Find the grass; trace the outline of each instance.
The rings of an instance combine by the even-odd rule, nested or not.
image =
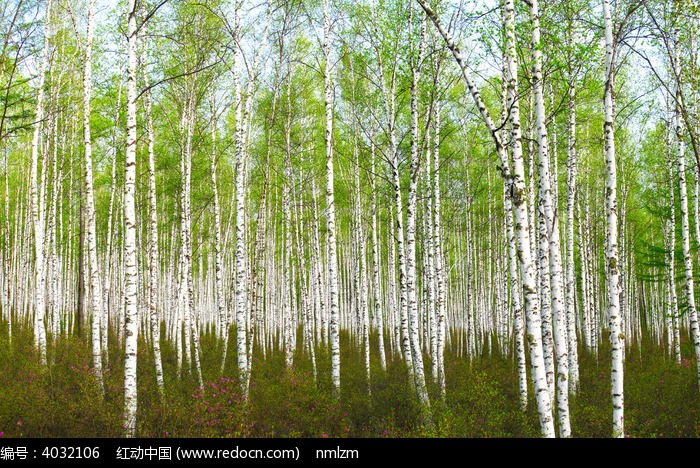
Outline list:
[[[250,397],[247,403],[241,398],[235,370],[235,347],[232,340],[224,376],[219,373],[221,345],[213,336],[204,334],[201,339],[204,388],[199,388],[193,373],[187,372],[178,377],[175,350],[167,343],[162,347],[166,386],[165,402],[161,401],[154,379],[152,352],[145,342],[140,341],[138,371],[139,401],[137,432],[139,437],[460,437],[523,438],[540,436],[532,387],[527,411],[520,411],[514,359],[497,354],[481,356],[470,360],[450,352],[446,353],[447,399],[442,402],[437,386],[430,380],[428,359],[426,363],[432,406],[433,425],[423,425],[418,401],[409,388],[405,366],[397,359],[389,360],[387,371],[381,371],[377,357],[373,355],[371,397],[368,393],[362,351],[349,345],[348,336],[341,336],[341,371],[342,389],[340,403],[331,396],[330,355],[325,349],[317,349],[319,377],[315,383],[309,359],[298,351],[293,368],[285,369],[283,353],[269,351],[263,360],[261,350],[256,350],[252,369]],[[45,370],[39,366],[31,331],[16,327],[10,348],[5,327],[0,325],[0,437],[120,437],[123,402],[123,356],[113,335],[108,359],[104,364],[105,395],[99,391],[91,366],[89,342],[77,336],[62,337],[49,347],[49,365]],[[686,359],[678,365],[660,348],[647,339],[628,349],[625,376],[625,420],[627,437],[700,437],[700,400],[695,359]],[[581,389],[569,399],[573,437],[590,438],[611,436],[610,371],[608,353],[604,342],[597,357],[580,350]],[[683,356],[692,356],[692,347],[685,343]]]

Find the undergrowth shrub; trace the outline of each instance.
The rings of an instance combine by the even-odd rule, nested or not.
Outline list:
[[[398,356],[388,356],[386,369],[381,369],[376,353],[371,356],[371,397],[361,347],[354,345],[347,335],[341,336],[341,395],[338,401],[333,394],[330,378],[330,353],[324,348],[317,349],[317,380],[307,354],[300,348],[294,356],[294,367],[285,368],[283,353],[269,350],[263,359],[261,350],[254,350],[249,400],[243,399],[237,379],[221,376],[221,345],[211,333],[202,335],[201,363],[205,385],[199,388],[195,372],[185,366],[178,371],[176,350],[166,341],[162,347],[166,392],[161,396],[155,380],[152,350],[142,337],[139,342],[137,437],[539,437],[540,431],[532,382],[528,379],[529,402],[525,413],[519,407],[517,375],[513,358],[496,354],[467,358],[450,351],[446,353],[447,396],[443,401],[426,359],[426,379],[431,400],[432,424],[421,424],[421,407],[408,379],[407,368]],[[0,322],[0,437],[118,437],[122,436],[123,388],[123,351],[113,344],[103,363],[104,392],[99,388],[93,368],[89,340],[72,335],[48,339],[48,366],[40,366],[31,330],[16,326],[10,347],[4,325]],[[700,437],[700,413],[696,361],[692,356],[692,347],[685,341],[680,364],[668,355],[666,349],[647,338],[629,347],[625,367],[625,435],[629,437]],[[611,414],[609,345],[603,340],[597,355],[581,348],[579,354],[581,379],[578,391],[570,395],[571,428],[574,437],[611,437]],[[226,363],[225,375],[236,375],[235,351]],[[110,343],[119,343],[112,335]]]
[[[319,390],[311,374],[307,371],[292,367],[283,370],[274,382],[268,382],[264,385],[256,385],[252,382],[251,395],[254,411],[252,415],[255,429],[253,433],[260,437],[345,437],[349,434],[348,415],[341,402],[337,401],[329,392]]]

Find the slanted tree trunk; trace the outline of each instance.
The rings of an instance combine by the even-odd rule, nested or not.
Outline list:
[[[538,308],[537,293],[529,230],[528,211],[525,198],[527,193],[525,185],[519,107],[517,89],[517,63],[515,51],[514,6],[513,0],[506,0],[506,52],[508,71],[508,103],[511,110],[510,116],[513,154],[512,159],[513,165],[512,174],[506,169],[509,167],[507,154],[499,135],[499,131],[493,122],[480,94],[469,73],[463,56],[434,11],[430,8],[425,0],[417,0],[436,27],[455,58],[463,77],[495,144],[505,179],[512,196],[516,230],[517,250],[520,266],[527,321],[528,342],[532,374],[538,406],[538,411],[542,435],[546,437],[555,437],[552,416],[551,399],[546,383],[542,350],[541,321]]]

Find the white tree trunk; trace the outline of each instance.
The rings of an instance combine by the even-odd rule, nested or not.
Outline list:
[[[282,318],[283,324],[283,337],[286,368],[291,369],[295,350],[294,339],[293,314],[295,310],[292,303],[295,288],[293,275],[291,269],[293,252],[292,239],[292,228],[291,197],[292,189],[295,183],[292,170],[291,153],[291,141],[292,109],[291,102],[291,76],[292,72],[291,59],[288,64],[289,68],[287,74],[287,117],[285,123],[285,139],[284,180],[282,200],[284,246],[283,267],[283,314]]]
[[[247,331],[246,319],[247,313],[247,284],[245,232],[245,210],[246,202],[245,175],[247,162],[245,156],[245,125],[242,118],[242,113],[245,102],[241,93],[240,74],[242,55],[239,44],[235,44],[234,71],[234,92],[237,100],[235,110],[235,170],[236,221],[235,228],[236,237],[235,258],[235,278],[236,306],[237,366],[243,395],[247,397],[249,388],[247,384],[248,380]],[[238,2],[234,21],[235,35],[236,40],[240,40],[240,6],[242,2]]]
[[[694,344],[696,356],[700,360],[700,331],[698,323],[697,309],[695,301],[692,256],[690,248],[690,231],[688,207],[687,184],[685,162],[685,146],[680,118],[677,114],[675,118],[676,131],[676,135],[678,142],[678,172],[680,204],[682,247],[683,253],[686,296],[691,332],[691,337]],[[700,385],[700,361],[698,364],[698,380]],[[680,75],[679,71],[676,75]]]
[[[324,15],[323,22],[324,37],[323,41],[324,63],[323,69],[324,81],[326,177],[326,195],[328,266],[330,325],[331,362],[331,373],[333,389],[336,398],[340,399],[340,353],[339,330],[340,324],[338,290],[338,269],[336,231],[334,179],[333,144],[333,92],[331,78],[331,58],[330,54],[331,36],[331,25],[329,11],[328,0],[322,1]]]
[[[424,314],[428,323],[424,343],[428,343],[431,363],[431,376],[434,383],[438,384],[438,337],[436,309],[435,247],[434,240],[433,199],[427,195],[424,210],[426,214],[423,218],[423,230],[425,238],[423,273],[425,277],[424,283],[425,297]],[[426,148],[425,153],[424,189],[426,194],[430,194],[432,190],[432,140],[430,132],[430,128],[426,128],[425,133]]]
[[[39,353],[40,365],[46,365],[47,361],[45,315],[46,311],[45,302],[45,286],[46,282],[44,244],[45,239],[44,226],[45,213],[42,208],[43,193],[40,193],[40,189],[43,185],[43,181],[38,178],[38,158],[41,130],[44,118],[44,90],[45,78],[49,57],[50,21],[52,1],[48,0],[46,5],[45,18],[44,44],[40,67],[35,121],[31,149],[30,189],[31,201],[31,216],[33,221],[35,262],[34,281],[34,341]]]
[[[411,112],[411,169],[407,204],[406,231],[406,287],[408,311],[408,327],[414,372],[415,383],[419,398],[423,406],[429,410],[430,404],[425,380],[422,350],[419,338],[418,322],[419,323],[417,298],[416,261],[416,225],[417,193],[420,165],[418,123],[418,89],[424,52],[425,36],[425,18],[423,14],[419,52],[416,58],[411,57],[412,79],[410,104]]]
[[[353,115],[353,154],[355,167],[354,174],[354,201],[355,205],[354,220],[354,225],[356,245],[356,273],[355,280],[357,297],[356,300],[361,329],[366,372],[368,394],[371,395],[370,343],[369,333],[370,329],[368,302],[368,288],[366,274],[366,248],[365,237],[362,218],[362,200],[360,186],[360,176],[359,153],[357,138],[359,130],[357,126],[357,116]],[[353,106],[355,105],[353,95]]]
[[[506,171],[504,175],[513,199],[518,256],[520,260],[521,274],[527,320],[528,346],[542,435],[546,437],[555,437],[552,416],[551,397],[547,388],[542,351],[541,322],[538,306],[534,267],[532,259],[525,185],[517,85],[517,62],[515,52],[514,9],[513,0],[506,0],[506,8],[507,64],[509,72],[508,92],[513,149],[513,171],[512,175]],[[425,0],[417,0],[440,33],[459,65],[464,79],[482,117],[494,140],[502,168],[508,168],[508,160],[505,148],[501,142],[497,129],[492,120],[477,88],[469,74],[463,56],[433,10],[427,4]]]
[[[378,349],[381,367],[384,372],[386,369],[386,356],[384,338],[384,326],[383,309],[381,299],[379,263],[380,264],[378,240],[377,206],[375,152],[374,135],[370,136],[371,154],[370,182],[371,198],[371,214],[372,218],[371,225],[372,233],[371,237],[372,249],[372,284],[374,308],[374,318],[376,322],[378,337]]]
[[[138,272],[137,264],[135,196],[136,180],[136,104],[137,94],[136,85],[137,51],[136,0],[129,0],[127,9],[128,19],[128,28],[127,32],[128,46],[127,114],[127,138],[125,162],[124,223],[125,223],[124,246],[125,285],[124,289],[125,311],[125,332],[126,336],[124,385],[125,389],[124,432],[125,437],[136,437],[137,383],[137,346],[139,326],[138,321],[137,298]]]
[[[611,388],[613,411],[613,437],[624,437],[624,365],[623,358],[625,337],[622,332],[619,300],[620,294],[620,277],[618,251],[617,173],[615,147],[614,120],[614,83],[615,73],[614,69],[615,47],[613,40],[613,27],[609,0],[603,0],[603,10],[605,29],[606,73],[604,103],[605,112],[604,131],[605,143],[604,147],[607,179],[606,184],[606,260],[608,311],[610,334],[612,364],[611,369]]]
[[[92,350],[93,364],[97,381],[102,391],[104,391],[102,376],[101,324],[103,304],[102,300],[101,283],[97,257],[96,224],[96,218],[94,198],[92,158],[91,131],[90,125],[92,80],[92,47],[94,27],[94,14],[95,4],[94,0],[90,0],[88,10],[88,16],[84,66],[83,67],[83,122],[85,178],[86,218],[90,288],[92,329]]]
[[[435,252],[434,263],[436,286],[437,345],[438,375],[438,381],[443,400],[446,396],[446,382],[444,356],[446,344],[446,286],[442,239],[441,212],[440,167],[440,123],[441,105],[439,100],[435,107],[433,161],[433,234],[433,244]]]
[[[211,126],[212,149],[211,152],[211,176],[213,195],[214,227],[214,273],[215,279],[214,292],[216,308],[216,314],[218,326],[218,334],[224,342],[228,341],[228,312],[226,308],[226,304],[223,287],[223,258],[221,242],[221,211],[217,179],[217,125],[218,127],[217,110],[215,104],[215,93],[212,91],[211,98],[212,119]],[[222,358],[221,367],[221,372],[224,376],[225,360]]]
[[[543,242],[540,254],[543,260],[546,256],[549,263],[545,267],[543,276],[550,280],[554,341],[557,362],[556,367],[557,412],[560,437],[570,437],[571,433],[568,402],[569,382],[568,331],[563,299],[564,287],[559,230],[559,224],[556,214],[556,200],[553,196],[551,181],[549,147],[543,91],[542,74],[542,50],[541,52],[538,0],[531,0],[532,39],[533,47],[533,77],[539,162],[539,196],[545,230],[542,234]],[[543,299],[542,306],[544,315],[545,302]]]
[[[107,221],[107,235],[105,251],[105,264],[103,295],[103,299],[102,344],[105,360],[109,361],[108,344],[108,337],[110,310],[110,298],[112,275],[112,246],[114,219],[114,208],[115,198],[117,191],[117,164],[116,150],[119,139],[118,130],[115,128],[112,135],[112,144],[114,148],[114,153],[112,159],[111,176],[110,197]],[[120,81],[118,85],[117,94],[116,109],[120,109],[122,98],[123,83]]]
[[[522,304],[522,290],[519,279],[516,239],[512,213],[512,204],[511,195],[508,185],[504,182],[504,197],[503,202],[509,262],[509,276],[513,322],[513,332],[515,336],[515,348],[518,373],[518,379],[520,406],[522,411],[526,411],[528,400],[527,367],[527,361],[525,349],[525,331]],[[508,92],[507,88],[508,76],[507,62],[504,55],[502,98],[502,113],[501,118],[505,122],[507,118],[508,102]],[[503,134],[505,139],[505,129]]]
[[[9,179],[8,175],[9,171],[9,155],[5,152],[4,197],[4,212],[5,216],[4,229],[4,244],[3,263],[5,284],[3,286],[3,292],[5,301],[4,306],[4,310],[7,316],[8,326],[8,345],[11,353],[12,349],[12,340],[13,316],[15,307],[13,303],[12,288],[12,283],[10,278],[16,275],[12,266],[12,247],[18,244],[11,242],[10,225],[10,217]]]
[[[576,327],[576,314],[575,301],[576,285],[574,251],[574,215],[576,192],[577,166],[576,137],[576,113],[575,78],[571,75],[569,83],[569,104],[568,145],[567,168],[567,212],[566,225],[567,233],[566,238],[567,242],[566,277],[566,294],[565,303],[566,307],[569,360],[569,390],[575,394],[577,390],[579,381],[578,357]]]
[[[693,342],[697,361],[698,382],[700,386],[700,327],[695,299],[692,256],[690,250],[690,231],[688,207],[687,184],[685,161],[685,139],[682,122],[683,100],[681,83],[682,71],[680,55],[681,46],[679,36],[678,26],[676,25],[672,37],[674,50],[673,71],[676,86],[675,91],[675,134],[677,139],[679,191],[681,222],[682,244],[686,285],[687,312],[691,330],[691,338]],[[676,3],[674,3],[673,12],[677,12]]]
[[[144,105],[146,116],[146,126],[148,146],[148,175],[149,205],[148,246],[148,314],[151,331],[156,381],[161,399],[164,400],[164,378],[160,344],[161,340],[160,334],[161,320],[158,311],[158,294],[160,286],[160,266],[158,242],[158,223],[155,154],[155,141],[152,111],[152,104],[148,73],[145,69],[143,73],[146,90],[144,97]],[[144,58],[143,63],[146,64],[146,42],[144,38],[142,54]],[[142,5],[142,17],[145,17],[144,6]]]

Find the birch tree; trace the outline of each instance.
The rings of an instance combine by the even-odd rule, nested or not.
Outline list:
[[[700,327],[698,323],[698,316],[695,299],[692,255],[690,249],[690,230],[687,181],[685,158],[685,143],[681,112],[682,98],[680,90],[682,73],[679,52],[680,47],[679,40],[679,32],[677,28],[673,32],[675,55],[673,62],[673,72],[676,87],[674,120],[675,134],[677,142],[677,168],[679,187],[679,194],[681,225],[681,236],[685,282],[686,298],[691,329],[691,335],[694,345],[696,356],[700,360]],[[700,385],[700,361],[698,367],[698,381]]]
[[[235,281],[236,302],[235,306],[236,328],[237,358],[238,371],[243,393],[247,397],[248,391],[247,325],[246,320],[247,312],[247,273],[245,259],[247,255],[245,233],[246,202],[245,177],[246,170],[245,131],[245,124],[243,120],[243,108],[245,104],[241,91],[240,74],[242,55],[240,48],[240,10],[242,6],[242,1],[238,1],[235,7],[234,28],[234,39],[237,43],[234,50],[234,68],[233,77],[234,91],[237,101],[235,109],[235,161],[236,177],[235,181],[236,211],[236,217],[235,232],[236,236],[235,259],[236,283]]]
[[[137,347],[139,326],[138,321],[137,296],[138,274],[137,264],[136,233],[135,193],[136,185],[136,115],[137,109],[136,105],[137,93],[136,87],[137,45],[138,33],[136,21],[137,12],[135,0],[129,0],[127,8],[128,22],[127,36],[128,44],[127,113],[127,138],[125,164],[124,219],[124,270],[125,284],[124,288],[125,312],[125,361],[124,384],[125,391],[124,408],[124,436],[129,437],[135,437],[136,432],[137,388]]]
[[[327,236],[330,327],[331,363],[331,371],[333,390],[336,397],[340,399],[340,349],[339,330],[340,324],[338,290],[338,269],[336,232],[333,144],[333,93],[331,77],[331,24],[328,0],[322,0],[323,12],[323,54],[324,60],[323,67],[324,89],[325,127],[326,180],[326,220]]]
[[[433,9],[423,0],[417,0],[435,26],[453,55],[471,94],[495,144],[505,179],[512,197],[516,229],[517,251],[519,260],[527,321],[527,330],[531,367],[538,407],[541,430],[544,437],[554,437],[551,403],[551,397],[547,388],[542,351],[541,319],[539,314],[534,271],[534,264],[532,263],[527,204],[525,198],[527,192],[525,185],[518,97],[517,92],[517,64],[515,50],[514,5],[512,0],[506,0],[506,61],[508,69],[508,102],[510,110],[511,135],[512,139],[512,173],[505,169],[509,167],[507,154],[495,125],[467,68],[466,62],[461,52]]]
[[[419,150],[418,119],[418,90],[425,49],[425,16],[421,15],[424,19],[421,23],[419,49],[416,56],[411,58],[411,95],[410,99],[411,121],[411,156],[410,179],[407,204],[406,231],[406,283],[408,314],[408,328],[413,366],[413,374],[418,395],[424,410],[429,410],[430,404],[425,381],[422,350],[419,340],[418,327],[418,309],[416,295],[416,218],[418,179],[421,164]],[[411,56],[415,55],[413,38],[410,38],[410,48]],[[423,415],[427,422],[429,416],[429,412]],[[412,25],[412,6],[409,20]],[[402,202],[397,199],[397,203]]]
[[[94,197],[93,176],[91,130],[90,124],[92,84],[92,47],[94,31],[94,14],[95,4],[94,0],[90,0],[88,8],[88,14],[87,31],[85,43],[85,58],[83,68],[83,120],[85,179],[86,218],[89,273],[91,296],[92,346],[93,364],[98,384],[103,392],[101,339],[102,297],[100,274],[98,263],[96,232],[96,218]]]
[[[46,282],[44,244],[45,237],[44,226],[45,220],[44,205],[43,178],[39,179],[39,149],[41,133],[44,117],[44,87],[49,57],[52,1],[47,0],[45,12],[44,42],[39,71],[39,79],[36,104],[35,122],[31,146],[30,192],[31,196],[31,215],[33,224],[35,264],[34,269],[34,336],[35,344],[39,352],[39,359],[42,366],[47,363],[45,312],[45,286]]]
[[[551,288],[551,303],[554,322],[554,340],[557,363],[556,394],[560,437],[569,437],[571,433],[568,403],[568,387],[569,369],[567,320],[564,309],[563,296],[564,291],[558,219],[555,215],[556,208],[551,185],[549,146],[542,81],[542,53],[540,39],[539,9],[538,0],[531,0],[532,45],[533,53],[533,88],[535,103],[538,148],[539,198],[541,222],[540,233],[542,243],[540,250],[541,274],[549,278],[545,280],[541,276],[541,283]],[[541,306],[545,308],[545,298]]]
[[[149,75],[145,67],[145,63],[147,55],[147,40],[144,36],[142,40],[142,52],[144,71],[144,106],[146,117],[146,127],[148,146],[148,198],[149,208],[148,233],[147,237],[148,245],[148,313],[150,324],[155,367],[156,381],[162,401],[164,398],[164,381],[161,351],[161,322],[158,310],[158,293],[160,284],[159,279],[160,273],[158,237],[158,218],[155,155],[155,141],[152,106],[152,100]],[[141,13],[145,21],[146,16],[143,3]],[[112,201],[110,199],[110,213]]]
[[[609,326],[612,364],[611,369],[611,387],[613,410],[613,437],[624,437],[624,365],[623,358],[625,337],[622,332],[619,300],[620,284],[619,276],[618,241],[617,184],[617,170],[615,148],[614,111],[615,58],[617,46],[613,41],[613,25],[609,0],[603,0],[605,51],[604,127],[605,161],[607,179],[606,184],[606,247],[605,251]]]

